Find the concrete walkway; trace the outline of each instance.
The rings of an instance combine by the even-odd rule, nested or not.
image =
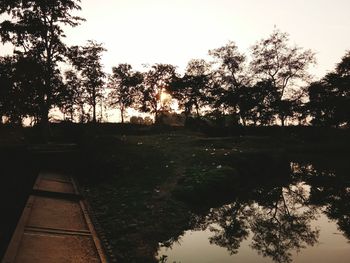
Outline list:
[[[73,178],[58,173],[48,172],[43,172],[39,174],[33,189],[33,193],[28,200],[18,224],[2,262],[7,263],[91,263],[99,262],[106,263],[107,259],[101,245],[87,211],[86,206],[79,193]]]

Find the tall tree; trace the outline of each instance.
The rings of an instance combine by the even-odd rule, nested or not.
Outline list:
[[[87,96],[87,103],[92,107],[92,111],[93,115],[92,122],[96,123],[96,117],[97,105],[99,98],[101,98],[104,86],[105,75],[101,61],[102,53],[107,50],[99,43],[94,42],[96,41],[89,40],[87,44],[82,47],[78,46],[74,46],[70,48],[69,55],[72,63],[77,69],[80,73],[82,77],[82,83],[85,89]]]
[[[319,126],[333,126],[337,127],[341,125],[350,123],[350,52],[347,52],[334,71],[329,73],[319,81],[311,84],[308,89],[309,99],[310,100],[307,107],[311,116],[313,117],[312,124]]]
[[[60,94],[61,96],[59,107],[62,112],[69,117],[72,122],[75,120],[77,110],[79,113],[80,111],[79,118],[80,122],[84,122],[85,112],[84,107],[86,100],[86,96],[85,91],[83,87],[81,79],[77,71],[72,70],[67,70],[64,74],[65,79],[64,84],[64,91]]]
[[[7,104],[10,96],[9,95],[11,88],[12,90],[13,84],[12,78],[13,74],[13,69],[14,69],[13,65],[13,61],[11,57],[0,57],[0,125],[3,124],[3,119],[6,115],[8,108]]]
[[[336,69],[336,71],[340,76],[345,77],[350,77],[350,50],[348,51],[346,51],[345,55],[342,57],[341,62],[337,64]]]
[[[180,78],[175,78],[171,85],[171,92],[173,97],[177,99],[179,103],[179,107],[184,110],[186,121],[194,109],[198,118],[200,115],[200,108],[209,103],[210,99],[210,81],[211,77],[210,64],[202,59],[194,59],[190,60],[187,66],[186,71],[184,76]]]
[[[325,82],[321,80],[321,81],[311,83],[308,88],[309,102],[307,106],[310,116],[314,119],[312,119],[311,123],[316,126],[330,126],[332,125],[331,121],[333,118],[334,107],[333,103],[329,103],[334,99],[331,99],[332,94],[328,88]]]
[[[350,122],[350,51],[347,51],[345,55],[342,57],[341,62],[337,64],[336,71],[336,73],[338,77],[336,85],[338,90],[338,95],[341,99],[340,98],[339,104],[340,112],[341,110],[343,116],[341,117],[343,122],[348,124],[349,126]]]
[[[238,100],[239,114],[241,118],[243,125],[247,125],[248,121],[252,122],[255,125],[265,125],[272,124],[274,121],[276,98],[276,91],[270,81],[260,81],[251,86],[242,86],[238,91]]]
[[[144,79],[142,87],[140,91],[142,92],[141,105],[140,110],[144,112],[149,112],[154,114],[156,123],[158,120],[158,115],[162,109],[161,98],[162,92],[165,92],[169,90],[171,82],[176,75],[176,71],[174,66],[169,64],[154,64],[148,72],[144,73]]]
[[[143,81],[143,77],[141,73],[132,71],[132,66],[128,64],[120,64],[116,67],[112,67],[112,74],[109,79],[108,87],[112,90],[109,95],[109,99],[110,99],[109,103],[112,107],[116,106],[119,108],[121,116],[121,122],[124,123],[125,110],[135,104],[138,95],[137,90],[139,86]]]
[[[254,74],[262,80],[269,80],[277,91],[278,95],[277,99],[279,105],[284,105],[282,100],[288,97],[288,89],[294,85],[292,84],[300,84],[303,82],[311,80],[308,71],[309,66],[315,62],[314,53],[310,50],[304,50],[296,46],[289,46],[289,35],[276,29],[272,33],[268,38],[260,40],[252,48],[252,57],[251,68]],[[285,123],[285,119],[283,118],[282,109],[279,113],[283,126]]]
[[[215,108],[223,108],[225,112],[229,112],[234,115],[234,119],[238,120],[237,115],[239,111],[238,107],[238,103],[239,97],[238,90],[243,86],[249,84],[249,78],[246,72],[246,65],[245,63],[246,59],[245,55],[239,52],[238,48],[234,42],[230,41],[229,43],[224,46],[217,49],[210,50],[209,53],[216,60],[217,68],[216,72],[214,74],[214,78],[216,90],[213,91],[213,94],[216,99]]]
[[[0,102],[1,114],[6,116],[8,121],[12,123],[21,124],[23,117],[34,117],[36,123],[40,118],[40,105],[41,99],[40,95],[43,88],[43,81],[41,77],[44,71],[43,63],[29,56],[18,55],[10,57],[5,57],[0,59],[0,87]],[[59,86],[60,82],[59,76],[55,75],[55,86]]]
[[[75,27],[84,19],[70,14],[76,10],[80,10],[80,0],[18,0],[2,0],[0,3],[0,14],[7,13],[13,19],[3,21],[0,26],[0,35],[2,43],[10,42],[14,45],[17,53],[22,52],[36,58],[43,63],[44,71],[42,75],[43,83],[43,88],[40,92],[40,121],[46,131],[43,135],[47,135],[49,121],[48,116],[50,108],[56,103],[57,94],[53,92],[58,69],[58,63],[64,59],[66,50],[66,46],[62,41],[65,36],[63,26],[68,26]]]

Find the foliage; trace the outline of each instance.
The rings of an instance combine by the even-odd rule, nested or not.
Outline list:
[[[288,89],[294,84],[299,84],[310,80],[310,76],[307,70],[311,64],[315,63],[314,53],[310,50],[303,50],[296,46],[288,46],[289,38],[287,34],[275,29],[269,37],[258,42],[252,47],[252,61],[250,65],[251,69],[255,75],[259,76],[260,79],[270,81],[273,86],[276,90],[278,95],[277,100],[280,102],[276,105],[278,110],[277,112],[283,126],[285,123],[285,107],[288,103],[281,102],[284,100],[288,100],[290,90]]]
[[[84,88],[84,91],[86,95],[86,99],[85,103],[92,107],[92,122],[96,122],[97,118],[96,115],[96,111],[98,100],[102,98],[103,94],[103,90],[105,74],[101,63],[101,59],[102,53],[107,50],[100,44],[95,42],[89,39],[88,44],[82,47],[78,46],[74,46],[70,48],[69,53],[69,57],[72,63],[76,68],[79,72],[82,78],[81,82]]]
[[[248,85],[250,81],[247,73],[246,75],[246,59],[245,55],[239,52],[238,48],[234,42],[231,41],[221,48],[210,50],[209,53],[216,61],[216,69],[213,73],[213,88],[212,95],[215,101],[213,105],[215,109],[222,109],[223,114],[230,113],[236,116],[239,112],[238,105],[239,98],[238,91],[242,86]]]
[[[310,100],[307,106],[309,113],[313,118],[312,123],[317,126],[330,126],[339,127],[340,125],[349,124],[350,122],[350,62],[349,64],[350,57],[350,53],[348,51],[337,66],[334,72],[329,73],[320,81],[312,83],[308,88],[308,93]]]
[[[303,81],[309,80],[310,76],[307,71],[308,67],[315,62],[314,55],[311,50],[303,50],[297,46],[291,47],[288,45],[289,39],[288,34],[282,32],[276,29],[269,37],[258,42],[252,47],[252,54],[253,58],[251,63],[251,67],[254,73],[258,75],[262,79],[267,79],[271,81],[273,85],[277,90],[280,100],[286,96],[287,89],[293,82],[298,80]]]
[[[48,122],[48,115],[49,109],[57,103],[57,93],[53,90],[57,89],[57,77],[59,72],[58,63],[64,60],[66,53],[66,46],[62,40],[65,36],[63,30],[63,26],[69,26],[74,27],[84,20],[78,16],[74,16],[70,13],[76,10],[80,10],[79,0],[60,0],[56,1],[42,0],[28,0],[24,1],[16,0],[5,0],[0,2],[0,14],[8,13],[13,19],[3,21],[0,26],[0,35],[2,43],[11,42],[16,48],[15,53],[22,53],[24,57],[30,57],[36,60],[36,62],[42,64],[41,81],[43,84],[41,90],[37,93],[40,97],[39,108],[40,121],[46,126]]]
[[[183,77],[179,77],[175,78],[171,84],[171,93],[174,98],[178,100],[179,106],[183,110],[187,120],[194,108],[198,118],[200,115],[200,111],[204,106],[209,105],[210,101],[209,95],[210,91],[210,82],[211,78],[210,65],[206,61],[198,59],[193,59],[188,63],[186,71]]]
[[[131,65],[127,64],[120,64],[116,67],[112,67],[112,74],[109,79],[108,87],[112,90],[109,94],[109,99],[110,99],[109,103],[111,107],[118,106],[121,113],[121,122],[124,123],[124,117],[126,109],[135,105],[138,101],[138,87],[142,84],[143,78],[142,74],[138,72],[133,72]]]
[[[170,84],[176,75],[175,68],[173,65],[167,64],[154,64],[148,72],[144,73],[144,81],[142,86],[140,86],[139,92],[141,92],[141,101],[140,111],[145,112],[154,113],[156,122],[157,122],[157,117],[161,110],[165,110],[161,102],[161,96],[162,92],[165,92],[169,90]]]
[[[1,58],[0,66],[0,70],[2,73],[0,77],[1,86],[0,107],[2,116],[6,116],[9,122],[18,124],[22,124],[22,119],[29,116],[34,118],[35,122],[40,122],[43,116],[41,114],[41,108],[45,91],[45,85],[42,76],[44,73],[45,69],[42,62],[32,57],[24,56],[19,54],[19,55],[11,57],[5,57]],[[62,81],[57,71],[55,71],[51,79],[54,84],[51,94],[56,97],[54,106],[60,104],[60,97],[58,96],[62,91]]]
[[[61,97],[60,103],[59,105],[60,109],[64,114],[69,116],[71,123],[75,120],[76,115],[76,111],[81,111],[79,116],[80,122],[84,122],[85,112],[84,107],[86,99],[86,94],[82,84],[82,80],[77,72],[73,70],[67,70],[64,75],[65,76],[64,89],[60,95]]]
[[[329,73],[319,81],[306,85],[311,79],[308,69],[315,61],[313,52],[289,44],[289,35],[275,29],[270,36],[257,42],[252,48],[250,63],[232,40],[222,47],[208,51],[214,61],[208,62],[202,59],[190,59],[184,75],[177,74],[175,66],[168,64],[155,64],[145,72],[134,72],[130,64],[120,64],[113,68],[106,87],[105,74],[100,60],[105,49],[102,45],[91,40],[84,46],[74,46],[68,49],[63,42],[64,35],[63,26],[76,26],[84,19],[71,15],[72,11],[81,9],[78,0],[62,0],[54,2],[30,0],[26,1],[1,1],[0,12],[9,14],[12,18],[1,23],[0,37],[2,42],[12,42],[16,48],[14,57],[1,58],[1,66],[0,115],[2,120],[20,124],[25,117],[29,117],[35,122],[48,123],[48,112],[54,107],[58,107],[68,120],[84,122],[90,120],[97,122],[97,108],[101,103],[101,118],[106,105],[120,110],[121,122],[124,122],[126,109],[131,108],[154,115],[156,124],[176,108],[173,99],[176,101],[187,126],[194,116],[198,119],[204,116],[209,117],[217,128],[246,126],[293,125],[309,125],[333,127],[348,126],[350,119],[350,106],[349,91],[350,75],[349,64],[350,52],[347,52],[333,72]],[[66,56],[74,67],[62,75],[59,63],[65,61]],[[108,101],[104,100],[108,92]]]

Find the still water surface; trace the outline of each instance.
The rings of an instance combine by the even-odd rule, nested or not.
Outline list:
[[[204,215],[194,215],[194,222],[189,230],[184,231],[183,235],[174,238],[173,242],[161,244],[158,253],[158,259],[163,258],[160,262],[204,263],[253,262],[334,262],[341,263],[350,262],[350,177],[348,163],[330,163],[323,160],[311,162],[290,162],[289,174],[275,178],[271,177],[269,182],[253,184],[238,195],[230,202],[218,207],[212,208]]]

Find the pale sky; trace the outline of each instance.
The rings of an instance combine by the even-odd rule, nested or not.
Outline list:
[[[178,66],[180,71],[184,68],[189,60],[193,58],[207,58],[207,50],[223,46],[230,40],[234,41],[242,52],[248,53],[250,47],[258,40],[268,37],[276,25],[281,31],[289,33],[291,41],[299,46],[312,49],[316,54],[318,63],[312,71],[316,76],[320,77],[333,68],[350,47],[350,0],[180,0],[82,0],[82,12],[78,13],[88,20],[80,26],[66,31],[67,35],[66,43],[82,45],[89,39],[93,39],[104,44],[108,50],[102,59],[107,72],[114,66],[120,63],[130,63],[135,69],[142,69],[141,65],[145,63],[170,63]],[[6,51],[2,47],[1,54]]]

